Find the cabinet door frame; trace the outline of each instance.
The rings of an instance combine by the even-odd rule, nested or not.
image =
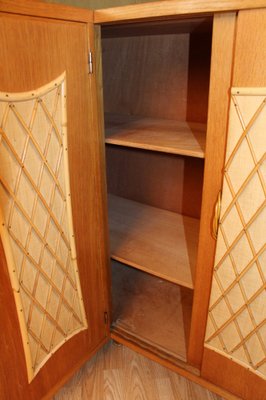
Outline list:
[[[47,361],[30,384],[28,384],[25,361],[17,314],[9,278],[5,254],[0,243],[1,285],[1,326],[5,327],[0,333],[1,343],[4,343],[1,359],[1,393],[5,396],[14,399],[26,398],[30,399],[49,398],[74,372],[110,339],[109,322],[105,317],[105,313],[109,314],[109,286],[107,266],[107,223],[105,207],[106,201],[105,175],[103,146],[98,118],[98,103],[96,89],[96,73],[89,74],[88,65],[88,52],[94,48],[93,11],[42,3],[27,1],[21,3],[0,1],[1,22],[6,21],[5,30],[12,22],[21,35],[16,37],[16,32],[5,32],[3,43],[15,42],[17,37],[23,37],[23,49],[13,53],[6,61],[14,71],[17,63],[16,54],[24,51],[24,59],[38,57],[39,46],[46,44],[45,49],[49,48],[47,68],[43,67],[46,55],[40,57],[40,69],[31,75],[31,69],[26,70],[30,79],[27,83],[27,74],[14,73],[18,83],[17,90],[14,82],[13,88],[11,74],[1,80],[0,90],[6,92],[19,92],[36,89],[59,75],[58,71],[66,67],[69,85],[68,98],[71,94],[71,88],[77,85],[75,99],[80,107],[75,120],[76,125],[83,128],[79,130],[80,138],[76,136],[78,127],[69,129],[69,146],[70,184],[72,191],[72,203],[78,260],[83,297],[87,297],[86,308],[90,330],[81,332],[68,341]],[[60,39],[64,47],[61,53],[63,61],[52,59],[53,45],[58,51]],[[43,34],[43,38],[30,45],[34,26],[37,32],[35,36]],[[74,40],[79,41],[81,49],[74,54],[68,54],[66,49],[75,49]],[[62,40],[66,31],[70,42],[73,34],[76,35],[69,48],[68,40]],[[49,47],[47,38],[51,38],[52,32],[56,34],[58,29],[58,38],[51,40]],[[81,75],[74,81],[74,74],[80,71]],[[82,91],[82,100],[77,99],[77,94]],[[70,61],[76,57],[78,61]]]
[[[233,58],[234,40],[236,13],[233,12],[229,13],[214,14],[213,28],[211,67],[209,97],[206,150],[203,191],[200,230],[196,271],[194,296],[190,337],[190,342],[188,352],[188,361],[193,365],[200,367],[202,361],[204,340],[207,318],[213,266],[216,243],[215,239],[212,235],[212,224],[215,206],[222,182],[222,171],[224,163],[227,128],[227,119],[229,104],[229,89],[231,85],[231,75]],[[225,64],[223,60],[227,60]]]
[[[266,87],[266,75],[265,71],[266,53],[266,37],[265,33],[266,7],[259,10],[243,10],[238,12],[237,21],[233,68],[232,73],[232,87],[243,88],[253,88]],[[248,365],[244,366],[230,358],[229,354],[214,351],[210,348],[205,347],[204,351],[202,367],[202,377],[246,400],[253,399],[266,400],[266,380],[255,374]],[[242,321],[243,326],[246,321]]]

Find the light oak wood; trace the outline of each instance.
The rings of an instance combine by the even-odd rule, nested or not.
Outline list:
[[[189,33],[182,34],[138,36],[113,38],[107,38],[102,40],[103,57],[104,110],[109,113],[128,114],[149,117],[182,120],[186,120],[187,103],[187,89],[189,54]]]
[[[257,376],[246,368],[219,354],[205,347],[202,368],[202,376],[206,379],[229,391],[244,400],[266,400],[266,381]]]
[[[204,158],[205,143],[206,137],[206,126],[203,124],[157,119],[139,117],[135,116],[106,114],[105,119],[105,127],[106,143],[130,147],[140,148],[148,150],[164,152],[173,154],[177,154],[195,157]]]
[[[1,128],[2,143],[0,151],[2,167],[0,171],[1,191],[1,236],[7,257],[10,277],[15,296],[26,358],[29,383],[52,354],[72,336],[87,327],[86,319],[79,279],[72,216],[68,161],[66,97],[66,77],[64,72],[60,77],[38,90],[18,94],[0,93],[1,107],[9,111]],[[55,295],[65,306],[51,311],[51,303]],[[27,105],[31,123],[27,127],[21,104]],[[20,140],[25,138],[21,153],[12,143]],[[33,147],[35,151],[35,163],[29,163],[29,155]],[[12,202],[20,212],[20,221],[12,211]],[[16,178],[15,188],[8,178],[12,175]],[[69,285],[67,294],[65,288],[66,280]],[[20,250],[16,252],[14,248],[14,242]],[[50,258],[48,268],[45,256]],[[47,110],[53,107],[52,116]],[[40,117],[44,115],[47,117],[45,122]],[[45,143],[42,149],[38,143]],[[6,155],[12,154],[11,161]],[[73,302],[73,296],[79,296]],[[23,170],[17,168],[22,164]],[[37,175],[35,168],[39,166]],[[39,312],[35,313],[36,305]],[[2,190],[4,186],[5,192],[4,196]],[[51,336],[51,326],[54,332]],[[63,182],[59,177],[64,176]],[[20,160],[20,153],[24,154]],[[23,127],[22,133],[19,127]],[[27,202],[31,207],[27,208]]]
[[[162,351],[186,362],[186,344],[181,294],[179,286],[124,265],[113,261],[112,263],[113,305],[112,330],[120,332],[120,335],[128,333],[137,340],[140,340],[146,344],[156,347],[157,351]]]
[[[197,218],[200,217],[203,178],[204,160],[199,158],[181,156],[164,153],[111,145],[106,145],[107,177],[108,189],[110,193],[149,205]]]
[[[102,40],[103,59],[104,108],[106,112],[116,114],[132,115],[173,120],[206,123],[207,118],[211,35],[212,20],[208,20],[208,26],[206,32],[201,32],[200,27],[191,33],[169,34],[153,34],[141,36],[106,38]]]
[[[91,90],[96,92],[96,98],[93,98],[92,107],[92,113],[94,120],[98,127],[95,131],[97,135],[97,141],[98,145],[94,154],[95,162],[97,162],[98,167],[99,181],[100,187],[99,196],[97,200],[100,215],[99,224],[99,241],[98,239],[99,252],[102,256],[101,265],[106,266],[100,270],[102,273],[102,282],[104,282],[102,295],[104,300],[106,303],[106,310],[110,316],[111,314],[111,293],[110,289],[111,285],[111,281],[110,260],[108,220],[107,212],[108,208],[107,202],[106,163],[104,133],[104,120],[102,74],[102,60],[101,37],[101,28],[94,25],[87,24],[89,49],[95,54],[95,64],[94,74],[91,74],[91,80],[92,86]],[[106,336],[110,336],[110,320],[106,327]]]
[[[266,9],[259,9],[261,10],[243,11],[238,15],[238,23],[236,37],[236,41],[235,60],[233,72],[233,86],[256,87],[266,87],[266,72],[265,68],[266,56],[266,36],[265,31]]]
[[[193,288],[194,272],[197,250],[199,221],[194,219],[170,212],[152,207],[115,196],[109,194],[109,220],[111,248],[111,254],[112,258],[172,282],[177,283],[185,287]]]
[[[101,344],[106,340],[106,327],[103,316],[107,308],[101,271],[107,267],[104,261],[104,249],[99,243],[99,234],[105,230],[99,206],[101,186],[100,177],[102,172],[97,157],[97,147],[99,146],[98,129],[94,124],[90,106],[93,102],[93,94],[90,90],[92,78],[87,74],[87,63],[88,45],[87,24],[27,17],[1,15],[0,34],[0,56],[1,60],[0,91],[15,92],[28,91],[46,84],[66,70],[68,95],[67,102],[68,126],[68,141],[70,180],[72,199],[74,230],[76,238],[77,259],[88,324],[88,329],[75,336],[54,354],[32,382],[28,386],[25,364],[17,320],[12,311],[1,312],[3,319],[1,323],[6,351],[1,356],[4,370],[0,382],[0,392],[6,394],[6,398],[15,399],[39,399],[50,392],[83,362]],[[6,269],[1,267],[1,292],[10,293],[0,304],[10,304],[11,311],[13,302],[11,287],[6,277]],[[2,285],[6,285],[5,290]]]
[[[211,2],[204,0],[189,0],[169,1],[166,0],[159,3],[155,2],[143,4],[133,5],[95,10],[94,15],[94,22],[102,24],[107,23],[112,23],[117,21],[121,22],[126,21],[138,21],[144,19],[155,19],[179,16],[186,16],[206,14],[228,11],[234,11],[246,9],[259,8],[266,6],[265,0],[215,0]]]
[[[229,103],[229,89],[231,85],[231,72],[232,68],[235,32],[235,13],[221,14],[214,17],[212,51],[209,103],[205,166],[200,231],[194,297],[191,330],[190,343],[188,351],[188,359],[190,363],[197,366],[201,365],[203,346],[204,341],[207,317],[215,249],[216,242],[211,235],[211,230],[214,210],[218,194],[221,188],[222,180],[222,170],[224,163],[228,113]]]
[[[86,399],[95,400],[101,400],[105,399],[116,400],[133,400],[137,398],[144,400],[199,400],[203,399],[210,400],[222,400],[222,394],[217,395],[160,365],[125,347],[110,343],[79,371],[68,384],[57,393],[53,400],[82,400]],[[209,385],[209,390],[215,389]]]
[[[93,22],[93,11],[85,8],[83,9],[75,7],[67,6],[68,5],[50,4],[50,3],[37,0],[0,0],[0,12],[6,12],[4,13],[40,17],[44,17],[53,19],[62,20],[81,22]]]
[[[266,87],[265,63],[266,59],[266,38],[265,34],[266,14],[266,9],[261,10],[243,11],[239,12],[237,22],[235,50],[232,84],[233,87]],[[248,400],[255,398],[259,400],[266,400],[266,381],[260,378],[242,366],[223,356],[212,351],[212,350],[205,348],[204,353],[202,369],[202,375],[216,384],[228,389],[242,398]],[[214,374],[216,368],[220,370],[221,374]],[[232,375],[237,378],[232,380]]]

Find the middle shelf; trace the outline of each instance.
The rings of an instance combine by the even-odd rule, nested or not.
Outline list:
[[[138,116],[107,113],[105,115],[105,133],[106,137],[105,142],[109,144],[138,148],[155,151],[189,156],[199,158],[205,158],[206,124],[200,123],[162,119],[147,117],[140,117]]]
[[[194,273],[196,261],[199,231],[199,219],[188,217],[172,212],[153,207],[113,195],[109,195],[109,215],[110,237],[111,257],[116,260],[185,287],[193,289],[194,285]]]

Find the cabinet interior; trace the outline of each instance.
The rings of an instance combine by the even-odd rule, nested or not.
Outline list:
[[[137,343],[157,353],[165,354],[185,362],[190,340],[189,331],[193,302],[204,168],[212,30],[212,17],[197,18],[119,25],[102,26],[103,91],[104,97],[106,157],[109,212],[110,248],[112,263],[112,292],[113,302],[112,329],[120,336]]]

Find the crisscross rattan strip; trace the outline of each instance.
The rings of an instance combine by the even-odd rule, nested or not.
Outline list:
[[[265,357],[255,365],[256,370],[257,369],[264,365],[266,362],[266,357]]]
[[[63,145],[61,137],[55,122],[54,119],[54,115],[52,116],[49,112],[46,106],[44,101],[42,99],[38,99],[38,101],[42,108],[45,114],[48,118],[50,121],[51,125],[53,128],[56,134],[56,136],[61,147]],[[58,94],[60,94],[59,88],[58,90]]]
[[[257,260],[263,253],[266,249],[266,245],[265,243],[262,247],[251,260],[241,272],[242,273],[237,273],[237,274],[234,281],[225,289],[223,287],[223,292],[222,296],[218,297],[214,303],[213,302],[209,308],[210,313],[216,306],[217,306],[221,299],[225,296],[232,290],[236,283],[240,281],[242,279]],[[217,269],[215,269],[214,274],[217,280]],[[265,279],[264,282],[265,284]]]
[[[236,200],[235,205],[237,210],[247,238],[254,258],[256,256],[256,252],[252,243],[248,230],[245,229],[245,225],[244,218],[239,205]],[[247,348],[245,345],[245,341],[238,323],[235,317],[231,320],[227,320],[231,322],[233,321],[236,327],[240,340],[240,342],[243,346],[245,352],[250,364],[254,365],[253,364]],[[262,338],[260,334],[256,329],[257,325],[252,313],[250,307],[247,307],[248,312],[253,325],[253,333],[256,333],[259,341],[265,354],[266,354],[266,349]],[[241,280],[235,280],[233,287],[238,284],[243,298],[245,303],[247,304],[247,298]],[[235,194],[230,180],[229,174],[225,173],[225,179],[227,180],[229,188],[231,192],[232,197],[235,198]],[[229,257],[231,261],[236,278],[238,276],[237,269],[233,256],[231,252],[229,252]],[[225,301],[228,309],[231,315],[234,315],[234,312],[227,297],[223,295],[222,297]],[[224,230],[221,224],[220,230],[227,248],[227,250],[229,246]],[[264,278],[260,265],[258,257],[256,260],[256,262],[259,271],[263,282]],[[218,275],[216,274],[215,278],[219,286],[222,294],[224,290],[222,286]],[[226,324],[229,325],[229,323]]]
[[[221,224],[222,224],[235,204],[240,195],[242,194],[248,184],[252,179],[258,170],[266,160],[266,154],[263,154],[261,158],[257,163],[245,180],[241,186],[238,190],[234,197],[224,212],[219,222]],[[223,172],[227,172],[226,168]]]
[[[2,120],[0,130],[0,142],[7,152],[13,179],[12,188],[5,176],[5,171],[1,172],[0,182],[8,197],[9,207],[4,208],[5,215],[1,216],[3,223],[1,233],[6,252],[9,256],[9,271],[15,293],[15,297],[25,352],[29,381],[35,375],[46,361],[66,340],[87,327],[86,317],[82,297],[78,273],[71,208],[67,147],[66,102],[65,73],[54,81],[36,91],[20,94],[0,94]],[[20,186],[25,182],[29,190],[24,193]],[[18,233],[14,228],[17,215],[19,227]],[[19,154],[16,150],[16,138],[18,134]],[[23,238],[17,235],[22,227]],[[63,229],[66,220],[68,225],[65,233]],[[14,240],[17,251],[11,244]],[[47,192],[44,199],[43,188]],[[19,102],[24,103],[21,109]],[[28,204],[26,195],[31,203]],[[33,180],[33,170],[35,175]]]
[[[32,328],[28,327],[28,332],[30,336],[34,339],[35,343],[39,344],[43,351],[48,355],[49,353],[49,351],[45,346],[39,339],[31,329]]]
[[[30,138],[41,158],[52,178],[56,183],[58,187],[58,189],[61,195],[63,200],[65,199],[65,196],[60,184],[48,162],[45,158],[41,149],[38,143],[32,134],[32,133],[28,128],[25,122],[21,116],[16,109],[16,107],[14,104],[10,104],[10,106],[14,114]],[[36,101],[40,102],[40,98]],[[62,148],[62,144],[61,142],[61,146]]]
[[[47,315],[47,316],[52,323],[54,325],[55,325],[59,332],[64,336],[66,336],[67,335],[63,328],[59,325],[57,321],[38,301],[35,297],[33,297],[31,293],[27,288],[26,286],[22,284],[21,287],[21,288],[31,300],[34,304],[43,314]],[[30,325],[27,326],[28,330]],[[40,338],[37,339],[40,341]]]
[[[231,316],[227,321],[227,323],[224,327],[228,326],[231,322],[233,322],[237,331],[241,343],[243,343],[244,343],[244,337],[243,336],[238,322],[236,318],[235,317],[235,313],[233,309],[227,296],[222,295],[221,297],[225,302]],[[249,353],[247,347],[243,344],[243,347],[247,358],[250,364],[252,364],[252,361]],[[236,278],[237,274],[237,270],[231,253],[229,253],[229,256],[232,263],[235,276]],[[222,293],[224,289],[220,281],[218,274],[215,275],[216,281]],[[243,297],[243,295],[244,295],[242,286],[240,282],[238,282],[234,281],[234,286],[238,283]],[[226,345],[224,345],[223,348],[226,352],[230,352],[229,351]],[[225,242],[227,247],[229,245],[228,244],[225,237],[224,238]],[[216,332],[217,332],[221,331],[216,326]],[[220,339],[220,335],[218,333],[219,337]]]
[[[241,123],[245,133],[245,137],[247,141],[253,160],[254,164],[256,165],[258,161],[257,161],[256,157],[255,152],[249,138],[248,132],[263,109],[266,104],[266,99],[265,97],[260,106],[252,118],[249,124],[248,123],[249,129],[245,126],[244,120],[239,106],[237,102],[236,96],[232,96],[232,98],[236,107],[236,111],[239,117],[239,119]],[[266,186],[263,177],[258,169],[258,174],[260,181],[261,184],[264,191],[264,195],[266,196]]]
[[[227,163],[225,175],[225,179],[227,182],[232,198],[236,198],[235,206],[239,216],[241,222],[253,256],[254,258],[256,255],[256,251],[254,246],[248,229],[245,229],[245,219],[240,206],[238,202],[238,197],[236,197],[230,177],[229,170],[229,163]],[[240,121],[245,132],[245,136],[241,135],[241,141],[246,139],[248,144],[249,150],[252,155],[254,166],[256,169],[257,161],[256,157],[251,143],[248,136],[248,130],[247,130],[240,110],[237,104],[236,109]],[[253,333],[256,333],[261,346],[263,350],[266,356],[266,348],[263,340],[260,334],[256,328],[257,325],[250,307],[247,307],[248,312],[253,325]],[[257,269],[260,275],[261,281],[265,284],[265,280],[261,265],[260,264],[259,257],[256,260]],[[251,126],[258,117],[260,113],[266,104],[264,99],[261,105],[258,110],[260,110],[259,113],[255,112],[256,118],[253,116],[249,124]],[[245,303],[247,303],[247,297],[243,285],[240,279],[237,284],[238,284],[243,298]],[[237,275],[237,269],[235,261],[233,256],[230,251],[229,256],[231,260],[235,274]],[[221,224],[221,233],[227,248],[228,248],[228,244],[225,233]],[[263,178],[260,173],[260,169],[257,169],[257,173],[260,178],[261,185],[265,186]],[[244,339],[241,334],[239,334],[240,338],[245,350],[246,350],[246,346],[244,346]],[[233,99],[235,106],[237,103],[235,97],[233,95]],[[244,187],[245,182],[241,185]],[[264,193],[266,193],[265,190],[264,186]],[[234,321],[236,325],[236,320],[234,320]],[[235,158],[233,157],[231,161]]]
[[[33,361],[33,366],[36,367],[38,358],[39,350],[42,346],[42,342],[40,340],[37,345],[38,345],[35,355],[35,359]],[[54,202],[55,193],[56,189],[56,184],[54,181],[52,191],[50,197],[50,201],[51,209]],[[40,337],[42,337],[45,329],[47,316],[44,314],[42,319]],[[51,131],[50,129],[46,142],[44,153],[45,157],[48,151],[51,136]],[[46,299],[45,309],[49,308],[48,307],[52,291],[52,285],[49,285],[49,291],[48,295]],[[57,164],[55,170],[55,174],[57,178],[58,176],[61,159],[62,152],[60,152],[60,157],[58,157]],[[45,229],[44,238],[46,240],[49,228],[51,218],[48,216]],[[53,281],[53,276],[56,265],[56,261],[54,258],[52,270],[51,281]],[[38,280],[38,276],[36,275],[34,287],[33,294],[35,294],[37,287]],[[40,263],[42,264],[43,260],[45,247],[43,246],[40,257]],[[57,235],[57,243],[55,247],[55,254],[58,250],[58,245],[60,242],[60,237],[61,236]],[[49,345],[49,351],[50,353],[53,342],[54,333],[53,335]],[[64,291],[59,291],[61,292],[59,296],[60,300],[64,295]],[[58,102],[56,102],[54,111],[53,116],[54,117]],[[32,310],[32,306],[28,316],[30,321]],[[65,205],[64,202],[64,209],[61,214],[64,215]],[[56,324],[54,327],[54,332],[57,330]],[[62,215],[61,217],[60,226],[62,222]],[[59,98],[57,95],[57,101]],[[73,315],[73,308],[72,313]]]
[[[31,131],[32,130],[39,103],[37,98],[34,103],[33,111],[28,129]],[[31,221],[34,220],[36,212],[37,204],[38,200],[38,196],[37,192],[35,192],[32,210],[30,218]],[[24,163],[27,152],[30,139],[29,135],[27,135],[21,159],[21,162]],[[51,136],[52,126],[50,126],[47,136],[46,141],[44,152],[44,156],[46,157]],[[28,234],[26,240],[25,250],[27,251],[29,246],[32,232],[33,228],[32,224],[30,224]],[[37,186],[40,191],[40,186],[43,174],[44,167],[44,163],[42,163],[39,171],[39,175],[37,181]],[[16,198],[22,171],[20,167],[14,191],[15,198]],[[19,280],[23,279],[24,269],[25,263],[28,258],[24,255],[22,262],[20,274]],[[60,94],[59,88],[55,97],[55,101],[53,113],[55,115],[58,105],[58,94]],[[12,209],[15,205],[15,201],[13,197]],[[9,217],[9,226],[12,226],[11,222]],[[46,241],[46,235],[44,235],[44,241]],[[13,214],[11,210],[10,218]],[[36,276],[35,281],[39,278]],[[36,285],[34,282],[34,288]],[[43,247],[41,251],[43,252]]]
[[[5,111],[3,112],[3,116],[2,121],[0,127],[0,128],[4,126],[6,126],[6,124],[8,117],[10,109],[9,104],[10,103],[6,103]],[[0,137],[2,140],[2,136],[0,131]]]
[[[14,235],[11,231],[10,234],[11,237],[25,255],[27,255],[28,259],[41,274],[43,277],[52,287],[62,300],[65,306],[72,312],[73,309],[73,314],[76,320],[80,323],[81,323],[81,321],[79,317],[75,312],[72,307],[64,297],[63,299],[62,293],[57,287],[54,283],[45,272],[34,259],[29,253],[27,253],[24,247],[21,243]],[[68,274],[64,275],[68,278]],[[76,288],[75,291],[77,290]]]
[[[266,198],[265,200],[258,209],[255,213],[245,225],[243,228],[227,249],[224,254],[221,258],[217,264],[214,268],[214,270],[218,270],[221,265],[224,261],[228,255],[229,255],[236,245],[245,234],[246,230],[250,227],[257,218],[261,212],[262,212],[265,207],[266,203]],[[221,229],[222,224],[219,224],[219,229]]]
[[[70,249],[68,240],[67,239],[58,222],[57,219],[54,214],[51,210],[45,199],[39,190],[35,183],[31,177],[31,176],[24,164],[22,163],[15,150],[8,138],[5,134],[3,130],[0,128],[0,133],[10,149],[14,157],[22,169],[25,175],[32,186],[35,192],[37,192],[40,199],[42,203],[51,217],[57,228],[61,233],[62,237],[69,249]],[[1,182],[3,180],[2,176],[1,178]]]
[[[32,228],[37,235],[39,239],[50,253],[65,274],[66,272],[65,268],[62,262],[56,253],[47,242],[39,230],[27,214],[24,208],[17,198],[15,196],[7,183],[4,179],[0,177],[0,181],[2,185],[6,190],[8,193],[12,198],[20,211],[23,215],[23,216],[32,227]],[[76,285],[70,275],[69,279],[73,287],[76,288]],[[11,229],[11,225],[8,225],[8,229],[10,233],[11,232],[10,227]],[[28,254],[28,252],[25,253]]]
[[[232,198],[220,221],[219,230],[225,244],[226,250],[214,269],[214,278],[219,288],[221,294],[210,307],[209,312],[209,318],[214,328],[214,332],[210,336],[206,338],[206,343],[210,343],[216,336],[219,340],[223,349],[227,354],[232,354],[240,348],[243,348],[249,364],[256,370],[266,362],[266,347],[260,331],[266,322],[265,317],[262,322],[258,324],[253,316],[252,307],[252,303],[260,294],[265,292],[266,288],[265,278],[259,258],[265,250],[266,246],[265,243],[259,251],[255,249],[248,229],[264,209],[266,202],[266,198],[246,224],[245,219],[239,203],[239,197],[255,174],[257,174],[264,193],[266,195],[266,189],[264,179],[260,169],[265,161],[265,152],[258,161],[249,136],[250,130],[262,111],[266,103],[266,98],[263,99],[256,111],[246,127],[239,105],[235,96],[231,96],[238,117],[240,121],[243,131],[227,161],[225,168],[224,178],[226,181]],[[235,192],[230,177],[230,166],[240,147],[244,140],[246,140],[252,159],[254,166],[236,193]],[[236,264],[233,256],[232,251],[244,234],[246,236],[252,255],[252,259],[244,268],[239,275]],[[234,205],[243,228],[241,231],[229,246],[223,225]],[[261,279],[261,286],[248,300],[241,279],[250,269],[255,263]],[[231,262],[235,277],[232,283],[225,290],[217,272],[228,255]],[[239,337],[238,342],[229,352],[224,344],[223,335],[224,329],[232,322],[235,326]],[[247,345],[248,340],[254,336],[255,334],[259,341],[264,354],[258,362],[253,361]],[[212,313],[222,300],[224,300],[230,316],[218,329],[218,327]],[[235,312],[233,311],[228,298],[228,294],[237,284],[240,289],[244,304]],[[247,309],[253,328],[250,332],[243,337],[237,318],[245,309]]]
[[[207,338],[207,342],[209,342],[223,331],[233,320],[233,319],[238,317],[245,309],[249,307],[252,303],[260,294],[266,290],[266,285],[264,285],[258,289],[247,301],[247,303],[243,305],[235,312],[233,316],[232,316],[224,323],[212,334]]]
[[[239,148],[246,136],[248,132],[260,114],[264,107],[266,103],[266,98],[264,98],[262,102],[247,125],[245,126],[241,112],[239,115],[239,105],[234,101],[235,97],[236,96],[232,95],[231,98],[234,104],[235,109],[240,121],[243,128],[243,132],[240,137],[232,152],[227,160],[226,164],[225,169],[228,169],[234,157],[239,149]]]
[[[256,325],[255,329],[251,331],[251,332],[247,334],[243,340],[243,342],[238,343],[231,351],[231,353],[235,352],[237,350],[245,343],[258,331],[266,324],[266,322],[265,320]],[[256,367],[256,364],[253,366]],[[266,359],[266,355],[265,353],[265,357]]]
[[[43,154],[46,159],[49,147],[51,139],[52,132],[54,128],[52,121],[55,116],[58,106],[60,98],[60,88],[58,88],[55,98],[54,103],[53,113],[51,118],[49,118],[51,123],[46,139]],[[37,348],[35,354],[35,358],[33,361],[33,365],[35,369],[40,348],[44,349],[43,348],[43,344],[41,340],[36,341],[36,336],[35,340],[37,344]],[[35,297],[38,284],[39,278],[41,274],[40,270],[37,270],[34,283],[32,292],[32,296]],[[47,236],[51,219],[50,215],[47,216],[43,238],[44,242],[48,241],[47,240]],[[56,183],[54,180],[53,183],[52,192],[51,190],[49,205],[50,203],[50,208],[53,208],[54,199],[56,187]],[[44,163],[42,162],[37,182],[37,186],[40,191],[40,187],[44,169]],[[46,314],[43,314],[41,324],[40,339],[43,335],[46,322],[47,318]],[[31,218],[33,220],[35,216],[38,198],[38,195],[36,191],[34,202]],[[55,171],[55,175],[57,178],[61,161],[62,151],[60,151],[57,161]],[[33,302],[32,302],[29,309],[27,325],[30,326],[32,317],[33,307]],[[39,264],[42,266],[45,249],[47,246],[43,245],[41,251],[39,259]],[[26,244],[25,250],[27,250],[30,240],[32,228],[32,225],[30,225],[28,237],[28,240]],[[23,262],[21,270],[21,279],[23,279],[23,268],[24,262]],[[49,292],[53,291],[52,290],[52,285],[49,285]],[[37,99],[36,102],[38,104],[44,104]],[[48,351],[46,348],[46,353],[49,353],[51,346],[50,344]],[[53,261],[54,267],[56,264],[56,258]],[[47,309],[47,305],[48,299],[46,299],[46,304],[45,309]],[[25,253],[23,261],[26,260]],[[55,255],[57,252],[57,247],[55,250]],[[60,145],[62,143],[60,137]],[[31,129],[30,125],[29,127],[30,131]],[[61,293],[60,296],[64,294]],[[65,208],[65,201],[64,206]],[[51,279],[52,282],[52,276]]]
[[[236,200],[235,205],[237,211],[241,222],[242,223],[243,229],[248,240],[249,245],[252,252],[253,258],[256,254],[256,251],[251,238],[249,231],[246,226],[245,220],[240,206],[238,202],[238,200]],[[234,194],[233,186],[231,182],[230,177],[228,173],[225,173],[225,178],[229,187],[232,196],[235,197],[235,192]],[[264,275],[262,271],[262,268],[260,264],[259,259],[257,259],[256,262],[259,273],[261,278],[264,283],[265,280]],[[264,210],[266,203],[266,197],[263,203],[262,202],[263,206],[261,212]],[[221,230],[223,237],[225,237],[225,233],[221,224]],[[229,244],[227,243],[227,244],[229,248]],[[259,215],[258,213],[257,218]]]
[[[60,315],[61,310],[63,302],[62,303],[63,298],[61,295],[59,302],[59,303],[56,314],[56,320],[58,320]],[[56,329],[55,326],[53,332],[51,336],[50,347],[51,348],[54,341],[55,336],[56,332]],[[62,293],[64,293],[66,284],[66,277],[65,275],[62,287]],[[66,332],[67,332],[69,324],[70,319],[70,315],[66,326]]]
[[[240,338],[239,345],[234,349],[229,352],[232,353],[239,347],[243,344],[243,347],[248,337],[247,336],[243,337],[241,330],[237,321],[238,313],[234,312],[227,297],[230,291],[229,290],[228,290],[224,292],[211,308],[210,312],[215,309],[215,308],[223,298],[224,302],[225,301],[229,311],[230,311],[231,316],[219,329],[216,324],[216,332],[212,336],[208,338],[208,341],[212,340],[216,336],[217,336],[233,321],[235,325]],[[243,295],[244,290],[241,284],[241,279],[238,279],[232,283],[230,290],[237,284],[239,285],[242,294],[244,299],[245,304],[240,309],[240,313],[246,308],[248,312],[253,325],[253,329],[251,332],[251,334],[257,333],[258,339],[266,355],[266,351],[264,343],[259,332],[257,332],[258,328],[250,307],[246,307],[249,303],[245,293]],[[215,273],[215,278],[218,285],[221,291],[224,290],[220,280],[218,275]],[[261,292],[261,290],[255,294],[254,301]],[[250,359],[249,352],[246,358]],[[247,352],[246,346],[244,348],[245,352]],[[225,345],[224,350],[228,351]],[[264,284],[264,289],[266,286]]]

